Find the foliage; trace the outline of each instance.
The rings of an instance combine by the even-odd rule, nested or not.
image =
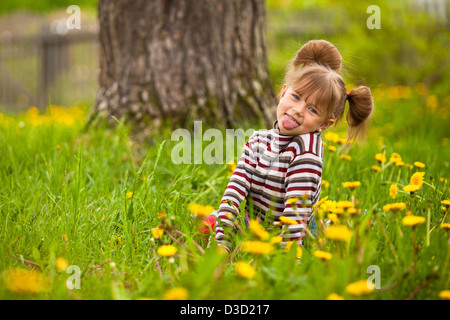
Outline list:
[[[294,246],[288,251],[277,244],[278,227],[269,226],[269,236],[253,225],[250,230],[243,227],[236,237],[237,244],[244,244],[229,257],[217,248],[213,239],[207,249],[208,238],[199,231],[200,219],[192,216],[190,210],[217,208],[229,178],[230,164],[217,165],[197,164],[176,165],[170,160],[174,142],[170,141],[170,127],[162,131],[154,146],[142,145],[128,136],[126,127],[120,125],[114,130],[103,127],[83,131],[84,114],[80,108],[64,109],[54,106],[42,115],[34,108],[19,116],[0,115],[0,178],[3,182],[0,188],[0,254],[5,258],[0,261],[0,296],[4,299],[146,299],[320,299],[333,298],[356,299],[438,299],[441,292],[449,287],[449,233],[441,225],[448,221],[446,200],[450,199],[448,138],[438,131],[442,124],[436,108],[426,105],[433,90],[419,86],[401,90],[385,86],[377,90],[378,108],[367,144],[354,146],[345,157],[342,153],[342,128],[324,134],[325,154],[321,204],[314,209],[318,230],[309,237],[301,250]],[[81,268],[81,289],[68,290],[66,283],[69,276],[65,271],[70,264]],[[371,275],[369,266],[380,267],[381,289],[371,290],[361,285]],[[417,130],[409,131],[401,126],[413,114],[420,114],[421,121],[414,120]],[[408,215],[421,217],[425,222],[413,227],[402,220]],[[402,188],[413,182],[421,186],[412,196]],[[343,182],[361,182],[351,189]],[[448,100],[438,98],[437,105],[448,104]],[[266,255],[254,254],[264,248]],[[389,114],[396,106],[395,117]],[[413,177],[414,172],[426,172]]]

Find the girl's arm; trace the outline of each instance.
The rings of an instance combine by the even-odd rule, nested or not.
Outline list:
[[[240,217],[238,208],[241,203],[247,196],[250,189],[250,185],[253,173],[256,166],[256,161],[251,146],[250,138],[244,147],[243,153],[237,165],[235,170],[230,178],[229,182],[219,207],[218,214],[219,223],[216,224],[215,237],[219,245],[225,247],[229,253],[232,248],[231,241],[232,233],[235,228],[233,221],[236,217],[239,219],[244,219],[244,217]]]
[[[322,159],[314,153],[306,152],[296,156],[291,163],[287,171],[285,183],[286,190],[285,201],[285,208],[283,214],[286,217],[296,221],[299,224],[293,225],[284,225],[283,228],[284,233],[283,238],[283,242],[297,240],[300,247],[303,243],[303,238],[307,233],[306,228],[313,214],[312,206],[317,202],[320,192],[322,169]],[[288,200],[295,198],[299,199],[295,204],[291,204]]]

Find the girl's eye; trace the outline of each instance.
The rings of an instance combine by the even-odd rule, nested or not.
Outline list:
[[[308,107],[309,110],[314,113],[317,114],[317,111],[312,107]]]
[[[300,101],[300,97],[297,95],[293,94],[292,96],[295,100]]]

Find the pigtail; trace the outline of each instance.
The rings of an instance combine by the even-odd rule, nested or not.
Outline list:
[[[374,106],[373,98],[370,89],[366,86],[359,86],[348,93],[347,98],[349,105],[346,117],[348,125],[348,132],[347,136],[348,140],[347,143],[353,143],[357,139],[363,140],[366,138],[370,119],[372,115]]]

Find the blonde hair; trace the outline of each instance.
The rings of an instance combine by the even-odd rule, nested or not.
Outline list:
[[[339,74],[342,67],[342,58],[339,52],[335,46],[329,42],[324,40],[311,40],[302,46],[290,63],[286,72],[285,80],[285,84],[290,87],[300,96],[307,101],[311,95],[315,95],[315,99],[313,102],[320,110],[324,111],[327,117],[335,120],[335,126],[340,122],[345,110],[346,100],[350,101],[346,117],[348,125],[347,144],[354,141],[358,138],[362,140],[366,136],[370,117],[373,111],[373,98],[370,89],[366,86],[360,86],[355,88],[347,94],[345,83],[343,79]]]

